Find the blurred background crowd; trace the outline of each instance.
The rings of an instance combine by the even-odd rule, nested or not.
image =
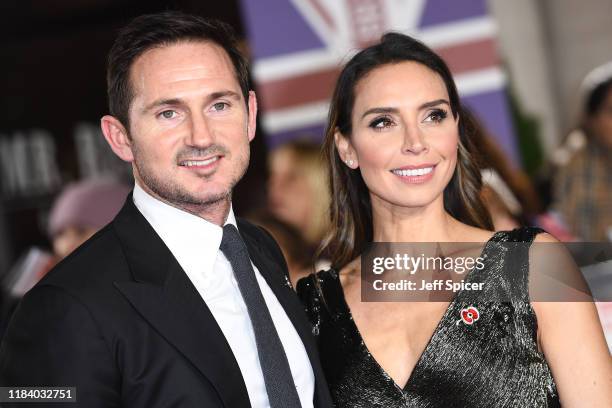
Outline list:
[[[322,267],[325,261],[314,257],[328,227],[326,214],[329,204],[325,162],[320,153],[328,103],[341,64],[358,49],[377,40],[386,30],[402,31],[421,39],[444,57],[454,74],[466,108],[472,136],[481,150],[484,195],[497,229],[509,229],[524,224],[539,225],[562,241],[612,242],[612,84],[612,3],[608,0],[270,0],[227,0],[219,3],[196,0],[59,0],[36,2],[4,1],[0,5],[2,60],[0,126],[0,263],[1,301],[0,334],[19,298],[51,267],[113,218],[133,185],[129,166],[115,158],[99,132],[98,119],[106,113],[105,58],[119,28],[136,15],[173,8],[226,21],[234,27],[252,64],[251,76],[260,104],[258,136],[253,140],[250,169],[234,193],[235,213],[267,228],[282,246],[293,280]],[[600,313],[609,333],[612,326],[611,303],[601,303]]]

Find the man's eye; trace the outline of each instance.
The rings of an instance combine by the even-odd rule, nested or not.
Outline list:
[[[165,119],[172,119],[176,117],[177,115],[176,111],[172,110],[165,110],[159,114],[159,116]]]
[[[228,105],[227,103],[223,102],[218,102],[213,105],[213,110],[217,111],[221,111],[227,109]]]

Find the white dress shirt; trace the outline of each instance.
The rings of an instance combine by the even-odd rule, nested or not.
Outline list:
[[[213,315],[232,350],[244,379],[252,408],[269,407],[269,403],[259,359],[253,330],[246,306],[240,292],[230,263],[219,249],[223,232],[222,228],[199,217],[166,204],[153,197],[136,184],[133,193],[134,202],[136,206],[170,250],[197,290]],[[310,362],[302,341],[276,297],[255,265],[252,264],[260,288],[285,351],[302,407],[313,407],[314,387],[314,376]],[[231,224],[238,227],[231,207],[225,224]]]

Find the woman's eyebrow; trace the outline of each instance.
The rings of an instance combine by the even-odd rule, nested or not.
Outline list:
[[[369,109],[363,113],[362,118],[363,118],[368,115],[373,114],[377,114],[386,113],[384,114],[393,113],[397,113],[399,112],[397,108],[389,107],[377,107]]]
[[[399,112],[398,108],[390,107],[377,107],[366,110],[362,115],[362,119],[368,115],[373,114],[394,114]],[[445,99],[439,99],[431,101],[422,104],[417,108],[420,110],[428,108],[442,104],[447,104],[450,108],[450,103]]]
[[[438,99],[433,101],[427,102],[419,106],[419,110],[425,109],[428,108],[442,104],[445,104],[449,106],[450,108],[450,103],[445,99]]]

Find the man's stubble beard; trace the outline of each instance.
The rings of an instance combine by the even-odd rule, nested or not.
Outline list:
[[[172,180],[163,180],[158,177],[154,171],[150,171],[149,161],[143,159],[140,151],[136,144],[132,143],[132,147],[134,159],[133,164],[137,172],[143,188],[151,192],[162,200],[175,207],[181,208],[191,212],[198,212],[225,202],[231,202],[232,191],[235,186],[245,174],[248,167],[250,156],[250,152],[248,147],[245,154],[237,161],[242,167],[236,176],[231,179],[226,191],[201,197],[199,197],[191,193]],[[208,176],[201,176],[204,178],[210,178],[215,176],[216,172]],[[224,156],[223,160],[229,156]]]

